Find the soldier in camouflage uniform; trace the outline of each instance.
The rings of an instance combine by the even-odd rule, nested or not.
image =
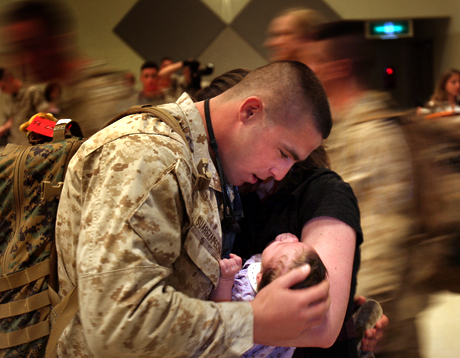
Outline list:
[[[3,40],[10,66],[19,70],[27,80],[42,84],[52,82],[58,82],[62,88],[59,118],[70,118],[79,123],[84,137],[88,137],[98,131],[112,118],[132,105],[129,99],[131,92],[125,81],[123,72],[110,69],[101,61],[90,60],[78,52],[74,29],[74,20],[71,13],[62,1],[25,0],[11,3],[3,11],[1,15]]]
[[[322,26],[314,35],[314,41],[305,53],[305,59],[322,81],[329,98],[334,119],[334,131],[325,143],[331,160],[331,167],[350,184],[359,202],[364,240],[361,250],[361,266],[358,275],[357,293],[379,301],[390,321],[382,346],[376,350],[376,357],[391,357],[420,358],[415,321],[416,315],[425,308],[427,296],[415,286],[410,270],[411,254],[410,242],[417,229],[416,224],[412,164],[409,149],[402,130],[394,117],[396,113],[390,94],[370,89],[368,83],[373,63],[372,48],[365,38],[362,22],[338,22]]]
[[[279,278],[262,290],[254,301],[217,303],[206,301],[219,279],[219,261],[222,247],[221,218],[218,202],[221,185],[214,163],[214,153],[209,151],[206,118],[211,120],[226,180],[234,186],[271,176],[280,180],[297,160],[305,159],[328,135],[332,125],[327,100],[319,82],[307,67],[297,62],[279,62],[252,71],[243,81],[227,92],[208,101],[211,115],[206,117],[205,102],[193,103],[186,93],[176,103],[160,106],[175,117],[185,133],[187,144],[167,125],[151,115],[141,114],[127,116],[93,136],[85,142],[69,164],[57,217],[56,236],[59,261],[60,295],[64,296],[78,284],[80,310],[61,336],[58,352],[61,357],[125,356],[146,357],[238,357],[255,342],[262,344],[313,344],[305,333],[313,326],[321,324],[330,302],[327,281],[316,287],[294,292],[288,288],[306,276],[306,271],[301,269]],[[209,160],[210,188],[199,190],[193,185],[197,165],[201,159]],[[319,344],[331,344],[336,337],[327,337]]]
[[[5,112],[4,116],[7,120],[4,125],[0,126],[0,137],[8,135],[7,142],[19,145],[30,145],[26,134],[19,130],[20,125],[28,121],[31,117],[37,113],[47,109],[47,105],[42,91],[38,88],[24,83],[7,70],[0,69],[0,90],[8,95],[5,105]]]

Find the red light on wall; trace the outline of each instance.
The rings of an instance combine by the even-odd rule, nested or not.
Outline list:
[[[395,71],[394,67],[390,66],[387,66],[383,68],[383,77],[384,89],[387,90],[391,90],[395,89],[396,85]]]

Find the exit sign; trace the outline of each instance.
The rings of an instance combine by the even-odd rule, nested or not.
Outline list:
[[[413,37],[413,27],[412,20],[383,20],[381,21],[366,21],[366,36],[369,38],[394,39],[404,37]]]

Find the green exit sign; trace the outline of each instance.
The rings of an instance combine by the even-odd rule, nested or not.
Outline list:
[[[385,20],[381,21],[366,21],[366,37],[370,38],[393,39],[403,37],[409,37],[413,36],[413,26],[411,20]]]

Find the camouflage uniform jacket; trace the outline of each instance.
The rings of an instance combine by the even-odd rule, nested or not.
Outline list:
[[[220,187],[217,173],[209,155],[206,133],[199,113],[190,98],[185,94],[174,104],[163,105],[179,122],[188,138],[190,150],[179,136],[166,125],[150,115],[132,115],[124,118],[98,133],[85,142],[70,163],[61,197],[57,220],[57,246],[59,262],[60,296],[66,295],[73,286],[78,284],[80,310],[61,337],[57,353],[63,357],[238,357],[252,345],[253,318],[251,305],[246,302],[213,303],[207,300],[211,290],[218,283],[221,246],[221,229],[215,189]],[[213,176],[209,189],[199,191],[193,188],[192,173],[200,158],[207,158],[211,164],[209,169]]]
[[[349,105],[342,115],[338,114],[334,117],[334,127],[330,137],[325,142],[331,161],[331,168],[350,184],[359,202],[364,241],[361,247],[361,266],[358,275],[357,293],[363,295],[387,300],[398,297],[408,261],[407,241],[414,232],[415,221],[413,215],[414,210],[412,169],[409,150],[403,133],[397,122],[387,119],[394,113],[388,108],[390,99],[387,94],[375,91],[369,91]]]

